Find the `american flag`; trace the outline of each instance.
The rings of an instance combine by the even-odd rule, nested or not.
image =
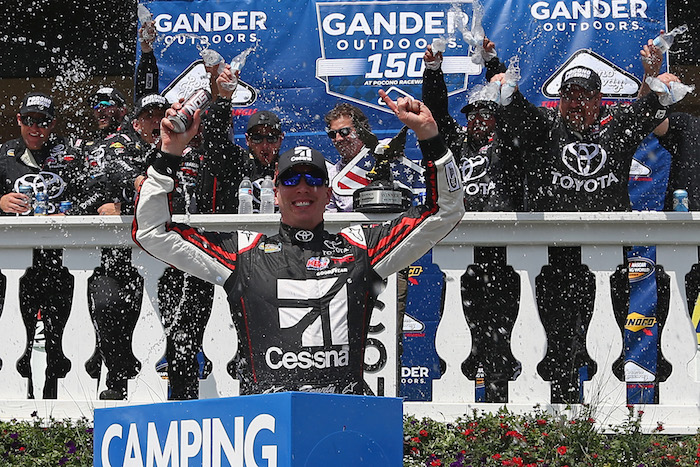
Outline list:
[[[351,196],[355,190],[368,185],[372,181],[368,178],[368,174],[372,169],[376,162],[373,154],[366,147],[345,166],[333,179],[331,183],[333,191],[337,194],[343,196]],[[406,157],[402,155],[402,158],[391,162],[391,170],[393,179],[401,187],[406,188],[417,194],[425,190],[425,180],[423,174],[424,170],[420,165]]]

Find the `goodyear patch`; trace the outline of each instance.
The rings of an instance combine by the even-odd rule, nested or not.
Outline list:
[[[311,257],[307,262],[306,266],[307,270],[312,270],[319,271],[327,268],[330,263],[330,259],[326,257]]]
[[[625,329],[634,332],[638,332],[656,325],[656,317],[647,317],[641,314],[637,313],[632,313],[627,316],[625,325]]]
[[[653,274],[655,270],[655,263],[651,259],[640,257],[636,257],[628,259],[628,277],[630,283],[641,281]]]
[[[124,149],[125,147],[122,143],[118,142],[115,142],[109,145],[110,148],[119,149]]]

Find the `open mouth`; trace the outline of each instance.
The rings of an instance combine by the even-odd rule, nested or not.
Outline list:
[[[301,201],[296,201],[292,203],[295,207],[307,207],[311,205],[311,201],[307,200],[299,200]]]

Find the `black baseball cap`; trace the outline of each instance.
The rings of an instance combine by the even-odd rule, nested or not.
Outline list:
[[[324,156],[317,150],[304,146],[299,146],[286,151],[279,156],[278,161],[278,177],[294,167],[300,165],[305,165],[313,167],[319,171],[322,174],[326,181],[328,181],[328,173]]]
[[[55,117],[55,109],[53,99],[48,95],[38,92],[31,92],[24,96],[19,112],[20,115],[25,115],[31,113],[38,113],[43,115],[52,119]]]
[[[256,126],[261,125],[268,126],[277,131],[281,133],[281,122],[279,118],[275,113],[266,110],[262,110],[257,112],[250,117],[247,124],[247,128],[246,133]]]
[[[462,107],[461,112],[465,114],[468,114],[473,111],[483,108],[488,108],[494,112],[498,110],[498,106],[495,102],[488,100],[476,100]]]
[[[581,87],[588,91],[592,91],[599,92],[601,89],[601,79],[597,72],[590,68],[583,66],[576,66],[565,71],[563,75],[560,89],[560,93],[567,90],[571,86],[576,85]]]
[[[126,107],[126,101],[122,93],[118,89],[111,87],[100,87],[91,98],[91,105],[94,106],[98,105],[101,102],[107,102],[111,105],[119,107]]]
[[[141,113],[147,110],[154,108],[158,108],[164,110],[170,107],[170,105],[167,99],[159,94],[147,94],[149,95],[142,96],[136,103],[133,113],[134,117],[138,117]]]

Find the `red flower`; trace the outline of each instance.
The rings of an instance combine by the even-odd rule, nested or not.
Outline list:
[[[567,454],[566,453],[567,451],[567,447],[565,446],[561,446],[557,448],[557,452],[561,455]]]
[[[588,420],[588,422],[592,424],[595,423],[595,419],[591,417],[589,417]]]
[[[416,443],[420,443],[420,439],[418,437],[414,437],[410,439],[412,440],[411,441]]]
[[[547,424],[547,421],[543,419],[537,419],[537,424],[541,426]]]
[[[432,466],[441,466],[442,464],[441,460],[439,459],[435,459],[429,464]]]
[[[657,431],[663,431],[664,429],[663,424],[661,422],[657,422],[657,427],[654,429]]]
[[[418,448],[416,447],[412,447],[411,450],[413,453],[418,454],[420,452]]]
[[[501,457],[501,455],[497,453],[497,454],[492,455],[491,457],[496,460],[500,459]]]
[[[23,446],[19,448],[19,451],[23,452],[24,451],[27,449]]]
[[[419,435],[420,433],[420,436],[426,437],[428,436],[428,432],[425,430],[420,430]]]
[[[522,467],[524,463],[522,458],[520,457],[513,457],[512,461],[514,465],[519,466],[517,467]]]
[[[475,432],[474,430],[470,428],[471,429],[465,429],[467,430],[463,431],[463,435],[467,436],[471,435]]]

